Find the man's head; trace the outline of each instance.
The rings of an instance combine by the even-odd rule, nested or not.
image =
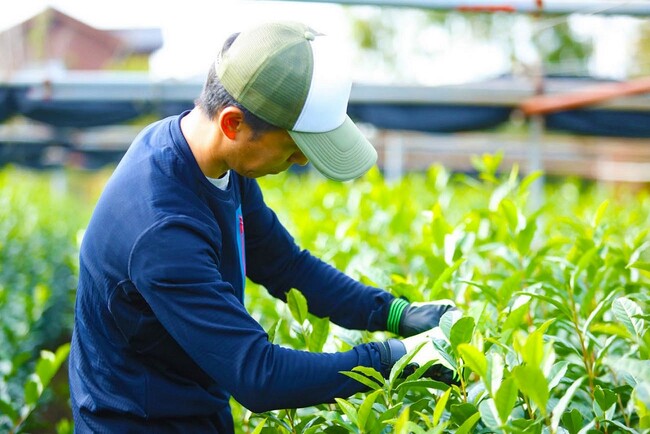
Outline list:
[[[349,118],[346,113],[351,84],[350,78],[340,60],[340,49],[327,37],[300,23],[281,22],[264,24],[233,36],[226,43],[204,90],[197,103],[211,118],[224,106],[224,98],[220,98],[217,92],[207,92],[211,82],[217,83],[234,102],[230,104],[243,109],[246,123],[254,130],[271,131],[275,128],[286,130],[302,152],[322,174],[336,180],[348,180],[363,175],[376,161],[377,155],[375,150]],[[215,105],[213,99],[221,101]]]

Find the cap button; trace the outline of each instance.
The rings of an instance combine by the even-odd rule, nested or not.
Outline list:
[[[310,31],[305,31],[304,35],[305,39],[312,41],[315,40],[315,34]]]

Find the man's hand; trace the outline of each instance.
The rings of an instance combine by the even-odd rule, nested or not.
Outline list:
[[[433,344],[433,340],[447,340],[439,327],[435,327],[424,332],[401,340],[391,339],[383,343],[382,352],[382,366],[384,366],[384,374],[387,378],[388,373],[394,364],[402,357],[411,353],[415,353],[410,362],[402,375],[408,375],[416,370],[418,367],[423,366],[429,362],[434,362],[430,367],[422,376],[448,384],[458,384],[453,369],[441,355]]]
[[[447,340],[439,327],[436,327],[419,334],[406,338],[401,341],[404,344],[407,354],[414,352],[416,353],[411,360],[410,365],[414,365],[416,369],[431,361],[435,363],[424,373],[423,377],[443,382],[447,384],[457,384],[453,369],[440,354],[433,344],[433,340]]]
[[[413,336],[427,331],[439,325],[440,319],[447,311],[457,311],[460,317],[460,313],[451,300],[439,300],[434,302],[416,303],[409,303],[403,299],[396,298],[390,305],[387,329],[396,334],[406,337]]]

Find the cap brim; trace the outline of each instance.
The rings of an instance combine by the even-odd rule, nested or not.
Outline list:
[[[300,149],[318,171],[328,178],[339,181],[345,181],[357,178],[366,173],[377,162],[377,152],[350,118],[346,116],[345,121],[337,128],[328,132],[316,133],[288,131]]]

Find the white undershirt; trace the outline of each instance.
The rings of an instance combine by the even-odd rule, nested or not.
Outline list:
[[[222,177],[218,178],[213,178],[207,177],[208,180],[214,185],[221,190],[226,190],[227,187],[229,182],[230,175],[230,171],[227,171]]]

